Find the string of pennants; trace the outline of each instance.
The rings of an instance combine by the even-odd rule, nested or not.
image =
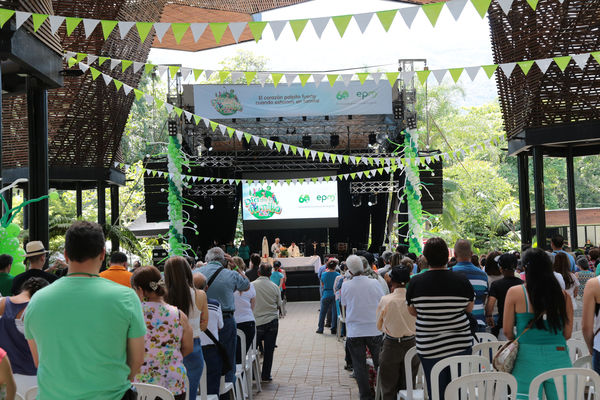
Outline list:
[[[452,0],[445,2],[440,2],[375,12],[288,20],[227,22],[207,22],[197,23],[179,22],[175,23],[163,22],[145,22],[104,20],[88,18],[69,17],[12,10],[0,7],[0,27],[14,17],[17,30],[31,17],[35,32],[45,23],[49,24],[50,30],[54,34],[64,23],[67,35],[71,35],[77,27],[82,26],[86,39],[97,29],[101,28],[105,41],[117,27],[122,40],[135,27],[140,41],[144,42],[152,30],[161,43],[169,29],[178,45],[188,30],[192,33],[194,41],[197,42],[207,29],[210,30],[216,43],[219,43],[228,29],[237,43],[244,32],[248,29],[257,43],[268,24],[276,41],[288,24],[297,41],[310,23],[319,39],[328,25],[332,23],[342,38],[352,19],[363,34],[373,19],[377,19],[387,33],[399,14],[409,29],[420,10],[434,27],[445,5],[456,21],[460,17],[468,2],[472,5],[480,16],[484,18],[493,0]],[[495,0],[507,15],[515,0]],[[517,0],[525,1],[535,10],[539,0]],[[565,0],[556,0],[561,3]]]
[[[227,135],[231,138],[237,138],[240,142],[244,140],[249,143],[253,142],[257,145],[262,145],[272,150],[275,149],[280,153],[304,156],[307,160],[310,156],[314,161],[324,162],[359,165],[361,162],[366,165],[385,167],[406,163],[426,165],[439,160],[459,159],[460,155],[464,156],[469,152],[499,144],[502,134],[477,144],[473,144],[465,149],[425,156],[412,160],[407,160],[400,157],[365,157],[339,154],[309,149],[272,140],[245,132],[194,114],[128,85],[82,62],[77,64],[81,70],[85,72],[89,71],[94,81],[101,76],[105,84],[109,86],[111,82],[117,91],[122,90],[126,96],[133,92],[137,100],[143,99],[149,105],[154,105],[159,108],[164,107],[169,114],[174,113],[179,117],[183,115],[188,122],[198,125],[201,121],[214,132],[219,132],[223,135]]]
[[[525,76],[535,64],[544,75],[553,62],[563,73],[572,60],[583,71],[591,57],[600,64],[600,51],[591,52],[546,58],[505,63],[464,67],[398,72],[368,72],[327,74],[315,73],[291,73],[285,72],[251,71],[206,70],[176,66],[158,65],[127,60],[104,57],[84,53],[66,52],[65,56],[70,67],[86,59],[88,64],[97,63],[99,67],[108,62],[111,71],[121,64],[120,71],[138,73],[143,67],[144,73],[149,74],[156,70],[161,77],[168,71],[171,77],[180,72],[184,81],[193,75],[194,81],[198,81],[204,72],[205,79],[209,80],[217,74],[220,84],[230,77],[235,84],[245,79],[247,86],[257,79],[263,87],[270,77],[274,87],[278,86],[284,78],[288,86],[298,80],[303,87],[311,80],[317,87],[325,77],[331,86],[341,80],[347,87],[352,80],[358,80],[362,85],[370,77],[377,85],[383,77],[392,86],[399,77],[404,81],[411,81],[415,76],[423,85],[431,75],[441,84],[443,79],[448,73],[456,84],[464,73],[473,81],[482,70],[489,80],[498,70],[502,71],[507,78],[511,77],[517,66]]]

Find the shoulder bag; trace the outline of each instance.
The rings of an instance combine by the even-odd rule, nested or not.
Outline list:
[[[493,357],[493,366],[497,371],[502,372],[511,373],[514,367],[515,360],[516,360],[519,348],[519,344],[518,341],[521,336],[526,333],[543,314],[541,314],[536,318],[531,320],[527,326],[519,336],[513,340],[510,341],[502,346]]]

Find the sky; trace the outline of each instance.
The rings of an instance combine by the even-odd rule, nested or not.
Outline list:
[[[186,67],[206,69],[220,69],[219,61],[236,53],[240,48],[268,58],[267,70],[317,71],[355,67],[359,68],[369,65],[390,64],[377,69],[388,72],[397,71],[398,59],[418,59],[425,58],[430,69],[448,68],[492,64],[493,60],[490,41],[490,31],[487,16],[482,20],[469,1],[457,22],[445,6],[436,24],[433,28],[425,15],[419,12],[411,28],[407,27],[401,16],[397,15],[389,31],[385,32],[375,15],[363,35],[353,19],[342,39],[331,21],[319,39],[309,23],[297,42],[288,24],[276,41],[268,26],[263,33],[263,39],[257,43],[253,41],[199,52],[187,52],[152,48],[149,59],[154,63],[179,63]],[[377,0],[314,0],[305,3],[261,13],[254,18],[262,21],[319,17],[359,13],[392,9],[407,6],[397,2]],[[465,99],[457,99],[461,106],[476,106],[494,101],[497,97],[496,83],[481,72],[473,82],[464,73],[459,82],[466,92]],[[437,85],[435,78],[430,76],[428,85]],[[448,73],[444,82],[452,83]]]

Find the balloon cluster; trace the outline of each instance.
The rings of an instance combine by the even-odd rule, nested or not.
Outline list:
[[[408,233],[409,251],[418,255],[422,254],[422,248],[424,229],[424,224],[422,207],[421,202],[421,192],[420,187],[421,183],[418,164],[409,163],[405,169],[406,176],[405,191],[408,207],[408,223],[409,229]],[[405,144],[405,158],[408,160],[417,160],[419,156],[418,153],[418,132],[415,130],[407,130],[405,133],[404,146]]]
[[[13,261],[10,274],[15,276],[25,271],[25,250],[21,247],[18,237],[21,231],[20,227],[12,221],[24,207],[32,203],[46,199],[55,200],[59,198],[58,192],[52,191],[49,195],[43,196],[23,202],[18,206],[7,211],[0,220],[0,254],[7,254],[13,257]],[[4,202],[6,209],[8,209],[6,202],[4,201],[4,197],[0,196]]]

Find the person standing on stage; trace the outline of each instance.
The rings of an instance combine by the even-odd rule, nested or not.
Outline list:
[[[276,238],[274,243],[271,245],[271,249],[272,257],[274,258],[278,258],[280,254],[281,250],[280,238]]]
[[[250,257],[250,250],[248,245],[246,244],[245,240],[242,240],[237,250],[237,255],[243,260],[247,267],[249,265]]]
[[[298,247],[295,242],[292,242],[288,250],[289,257],[300,257],[300,251]]]

